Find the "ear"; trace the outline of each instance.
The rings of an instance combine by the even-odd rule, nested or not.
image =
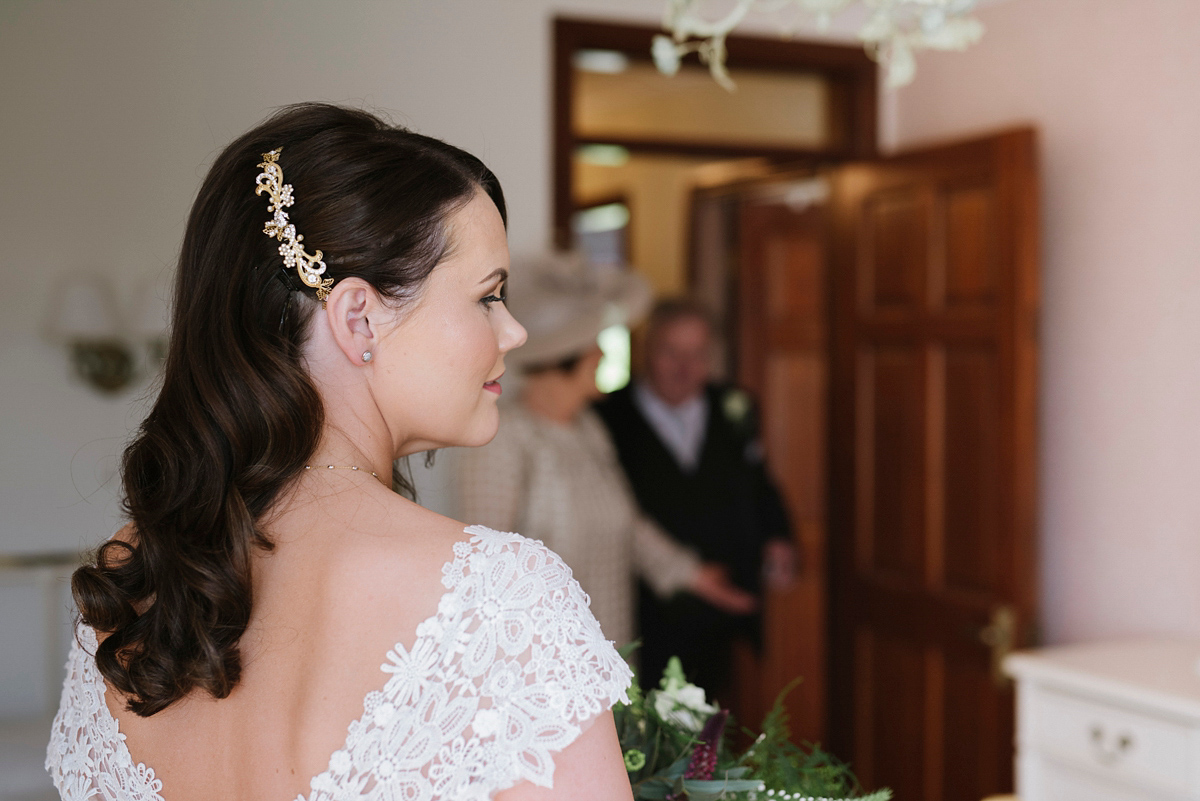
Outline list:
[[[337,346],[352,364],[360,366],[366,364],[362,354],[374,351],[379,342],[379,325],[384,317],[384,307],[376,290],[362,278],[348,277],[337,282],[330,293],[323,310]]]

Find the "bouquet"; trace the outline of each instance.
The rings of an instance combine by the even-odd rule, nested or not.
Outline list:
[[[706,702],[705,690],[686,681],[679,659],[671,658],[658,689],[643,693],[635,680],[629,691],[630,703],[614,706],[616,725],[635,801],[846,801],[887,801],[893,796],[889,789],[864,794],[850,768],[816,746],[798,746],[791,742],[783,700],[798,682],[793,682],[781,692],[763,723],[763,730],[743,753],[733,753],[726,735],[731,722],[728,712]]]

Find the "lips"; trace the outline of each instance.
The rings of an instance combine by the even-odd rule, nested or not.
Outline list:
[[[502,388],[499,382],[503,375],[503,373],[495,379],[487,382],[484,385],[484,389],[498,395],[502,395]]]

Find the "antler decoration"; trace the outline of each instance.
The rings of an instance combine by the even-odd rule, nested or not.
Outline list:
[[[702,12],[708,0],[666,0],[662,25],[671,35],[654,37],[651,55],[659,70],[666,75],[676,74],[685,55],[696,52],[719,84],[732,92],[734,84],[726,69],[726,38],[750,11],[778,12],[791,8],[798,17],[785,32],[790,35],[795,22],[806,16],[814,18],[820,28],[826,28],[834,15],[857,2],[865,6],[868,16],[858,35],[869,55],[885,67],[888,86],[895,88],[912,82],[916,71],[915,52],[926,49],[961,51],[976,43],[983,34],[983,23],[967,15],[979,0],[737,0],[717,5],[728,9],[722,18],[710,21]]]
[[[303,284],[315,290],[318,301],[325,302],[334,283],[334,278],[321,278],[326,270],[321,249],[310,256],[301,244],[303,236],[298,234],[284,209],[293,205],[294,201],[292,185],[283,183],[283,172],[278,160],[283,148],[278,148],[262,155],[263,161],[257,165],[264,170],[256,178],[256,194],[268,193],[271,201],[267,209],[274,215],[264,226],[264,233],[280,241],[279,252],[287,269],[296,269],[299,278]]]

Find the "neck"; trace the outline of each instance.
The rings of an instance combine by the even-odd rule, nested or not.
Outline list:
[[[308,460],[308,465],[357,467],[369,477],[372,471],[389,487],[393,461],[397,454],[398,444],[404,440],[391,428],[373,394],[364,369],[350,363],[334,341],[330,327],[321,316],[317,314],[305,349],[304,359],[310,379],[318,392],[324,412],[323,430],[318,445]],[[351,475],[352,471],[337,470],[330,473]]]
[[[703,396],[703,388],[699,391],[686,396],[681,397],[668,393],[664,393],[653,381],[647,380],[641,383],[647,389],[660,401],[670,407],[678,407],[695,399]]]
[[[532,376],[528,378],[522,394],[522,401],[528,411],[537,416],[562,425],[570,424],[588,400],[554,372]]]
[[[339,468],[350,468],[357,467],[359,472],[390,487],[392,472],[392,459],[389,448],[373,447],[374,443],[370,437],[357,438],[353,441],[341,431],[327,426],[321,442],[308,462],[315,470],[326,469],[329,464]],[[330,472],[345,473],[352,473],[356,471],[338,470]],[[371,473],[377,474],[372,478]]]
[[[325,411],[325,420],[320,442],[308,461],[309,465],[358,467],[360,471],[375,472],[389,487],[393,461],[397,454],[396,440],[370,393],[363,391],[352,391],[356,386],[348,380],[342,385],[315,379]]]

